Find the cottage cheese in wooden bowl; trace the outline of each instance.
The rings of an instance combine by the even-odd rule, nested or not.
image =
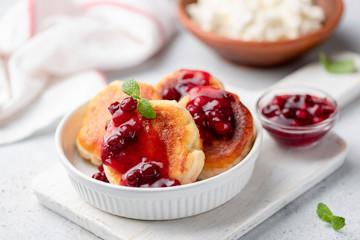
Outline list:
[[[211,31],[226,37],[248,41],[276,41],[282,39],[294,39],[304,34],[315,31],[321,27],[325,17],[323,9],[315,5],[312,0],[226,0],[222,1],[214,0],[201,0],[188,5],[186,9],[193,21],[205,31]]]
[[[214,50],[225,59],[235,63],[261,67],[267,67],[282,64],[305,53],[327,39],[334,32],[343,12],[343,0],[227,0],[180,0],[178,6],[178,16],[184,27],[205,44]]]

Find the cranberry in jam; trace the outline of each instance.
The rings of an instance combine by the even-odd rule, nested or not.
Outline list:
[[[174,100],[179,101],[182,97],[186,96],[191,89],[196,86],[206,86],[210,84],[210,74],[206,72],[193,70],[182,69],[178,71],[179,73],[178,77],[174,79],[172,79],[176,82],[175,86],[173,86],[169,88],[164,89],[162,93],[162,98],[168,100]]]
[[[285,95],[275,96],[269,104],[265,106],[262,110],[263,115],[268,118],[272,121],[276,123],[291,126],[305,126],[321,122],[328,118],[335,110],[334,105],[325,98],[320,98],[306,94],[307,95],[300,95]]]
[[[189,92],[190,100],[186,106],[187,109],[193,117],[195,122],[199,126],[200,130],[210,131],[220,136],[233,133],[234,129],[234,115],[232,110],[231,103],[234,99],[232,95],[223,90],[210,86],[199,86],[192,88]]]
[[[93,177],[94,179],[108,183],[109,183],[109,182],[104,172],[103,165],[102,165],[98,167],[99,172],[96,173],[92,175],[92,179]]]
[[[109,110],[112,115],[112,122],[108,125],[103,138],[103,146],[101,156],[103,164],[110,166],[121,174],[121,179],[119,184],[124,186],[139,187],[167,187],[181,185],[178,181],[169,177],[169,169],[165,143],[160,139],[158,134],[152,127],[151,120],[139,115],[136,110],[137,100],[130,98],[125,98],[121,103],[115,102],[109,106]]]
[[[288,146],[300,147],[312,145],[312,144],[317,142],[320,138],[326,134],[334,122],[335,118],[332,117],[336,112],[336,104],[325,98],[309,95],[311,94],[284,94],[274,96],[270,102],[260,109],[261,114],[267,119],[264,124],[264,128],[279,142]],[[329,121],[322,122],[330,118],[334,120]]]

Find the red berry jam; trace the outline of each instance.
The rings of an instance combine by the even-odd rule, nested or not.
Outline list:
[[[104,172],[104,170],[103,165],[102,165],[98,167],[99,172],[96,173],[92,175],[92,179],[93,178],[100,181],[104,182],[109,183],[109,182]]]
[[[171,80],[177,83],[173,86],[169,88],[164,89],[162,93],[162,98],[168,100],[174,100],[179,101],[182,97],[186,96],[191,89],[196,86],[206,86],[210,84],[210,74],[206,72],[184,69],[178,70],[179,74],[177,78]]]
[[[334,114],[336,109],[335,105],[325,98],[321,98],[307,94],[296,94],[294,95],[277,95],[266,105],[261,110],[262,115],[280,127],[273,127],[269,124],[265,124],[264,127],[274,138],[284,145],[300,147],[309,145],[315,142],[325,135],[329,128],[314,128],[315,130],[309,128],[324,121]],[[285,131],[281,126],[290,130],[292,131]]]
[[[179,181],[170,178],[166,147],[165,143],[161,139],[150,123],[152,121],[142,116],[138,116],[138,112],[136,108],[137,101],[131,98],[125,98],[121,103],[115,102],[110,105],[109,110],[112,115],[112,122],[108,125],[103,138],[103,146],[101,156],[103,164],[110,166],[116,170],[121,176],[120,185],[135,187],[167,187],[180,185]]]
[[[210,86],[193,87],[189,92],[190,100],[186,106],[187,109],[193,117],[195,122],[199,127],[201,135],[204,130],[215,134],[221,136],[233,133],[234,129],[234,115],[232,109],[231,104],[234,99],[232,95],[223,90]]]

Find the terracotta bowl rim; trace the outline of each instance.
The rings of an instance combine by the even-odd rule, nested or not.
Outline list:
[[[326,36],[336,27],[342,16],[344,8],[343,0],[336,0],[337,10],[335,15],[319,29],[313,32],[302,35],[300,37],[293,39],[286,39],[275,41],[264,41],[260,42],[248,41],[243,41],[241,40],[228,38],[212,32],[207,32],[203,30],[193,22],[185,10],[185,6],[189,0],[179,0],[178,5],[177,12],[180,20],[184,26],[195,34],[199,35],[200,37],[209,41],[220,42],[224,44],[233,44],[243,45],[251,47],[257,46],[266,47],[273,47],[276,45],[284,45],[296,43],[302,41],[308,41],[309,39],[318,38],[322,36]],[[195,0],[190,2],[195,2]]]

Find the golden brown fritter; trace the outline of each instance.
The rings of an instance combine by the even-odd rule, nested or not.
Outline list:
[[[102,146],[102,139],[105,132],[105,127],[108,121],[110,121],[112,117],[108,110],[109,105],[115,101],[121,102],[124,98],[128,97],[121,89],[122,81],[115,80],[95,96],[90,102],[80,130],[77,137],[76,144],[79,152],[82,157],[90,160],[94,165],[100,166],[102,163],[100,155]],[[154,88],[150,85],[142,83],[138,83],[140,87],[140,96],[149,99],[160,99],[160,97]]]

